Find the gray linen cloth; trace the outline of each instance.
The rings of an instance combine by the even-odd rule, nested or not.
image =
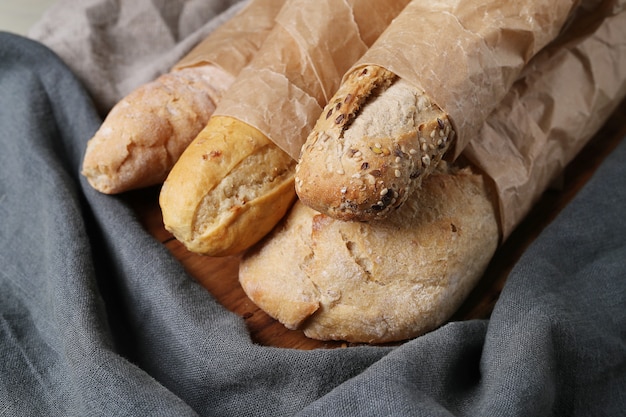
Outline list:
[[[123,197],[105,196],[91,189],[78,172],[87,141],[103,121],[90,91],[63,58],[41,43],[2,32],[0,46],[0,415],[14,416],[384,416],[620,416],[626,409],[626,226],[622,213],[626,204],[626,145],[623,141],[576,198],[539,237],[512,272],[489,320],[454,322],[395,348],[370,346],[330,350],[300,351],[259,346],[252,343],[242,319],[226,310],[185,272],[179,262],[144,230]]]

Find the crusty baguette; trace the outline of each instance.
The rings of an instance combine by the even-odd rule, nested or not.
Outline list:
[[[295,161],[255,128],[240,121],[226,116],[213,116],[205,127],[183,153],[163,185],[160,196],[160,203],[165,227],[192,252],[216,256],[234,255],[250,247],[268,233],[285,214],[295,199],[294,181]]]
[[[482,176],[474,173],[468,168],[446,172],[442,168],[425,180],[421,188],[411,195],[405,205],[380,221],[364,223],[340,221],[321,214],[299,202],[271,234],[257,246],[245,254],[240,265],[239,278],[244,291],[259,307],[291,329],[301,329],[308,337],[325,340],[344,340],[354,342],[383,343],[415,337],[440,325],[452,315],[483,273],[498,244],[499,234],[493,197]]]
[[[252,0],[233,17],[214,31],[197,45],[168,72],[153,81],[137,87],[113,107],[94,136],[88,143],[83,163],[82,173],[93,187],[103,193],[114,194],[162,183],[182,152],[205,126],[215,109],[221,95],[233,82],[234,78],[250,61],[274,25],[274,19],[286,0]]]
[[[190,142],[206,124],[215,107],[220,94],[232,83],[234,77],[213,64],[187,68],[167,73],[153,81],[137,88],[114,106],[92,139],[88,143],[83,163],[82,173],[93,187],[103,193],[113,194],[157,184],[163,181],[174,163]]]
[[[402,205],[421,182],[436,166],[454,138],[454,131],[446,113],[434,104],[424,92],[420,91],[391,72],[379,66],[367,66],[350,74],[329,102],[303,146],[297,167],[296,190],[301,201],[312,208],[337,219],[367,221],[383,217]]]

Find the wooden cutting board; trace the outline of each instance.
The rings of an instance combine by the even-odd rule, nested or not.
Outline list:
[[[525,219],[498,250],[480,282],[451,320],[483,319],[488,318],[512,268],[525,250],[589,179],[597,168],[626,135],[626,99],[621,104],[598,134],[589,142],[581,156],[571,162],[565,170],[559,183],[547,191]],[[328,342],[309,339],[302,332],[289,330],[259,309],[245,294],[238,282],[238,269],[239,261],[238,257],[215,258],[198,255],[187,251],[163,226],[158,200],[159,187],[129,192],[124,196],[135,210],[147,231],[168,248],[171,252],[184,266],[188,273],[229,310],[243,317],[255,342],[264,345],[289,348],[306,349],[343,347],[353,344],[342,342]]]

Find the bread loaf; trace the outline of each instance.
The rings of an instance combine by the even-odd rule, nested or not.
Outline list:
[[[331,99],[301,151],[296,182],[297,193],[302,202],[332,217],[367,221],[386,216],[401,204],[449,148],[450,161],[458,158],[467,144],[477,136],[483,123],[497,107],[529,61],[558,35],[580,2],[573,0],[535,0],[524,2],[503,2],[499,0],[444,0],[435,2],[413,1],[408,4],[376,41],[346,73],[340,91]]]
[[[302,148],[296,176],[296,191],[301,201],[312,208],[337,219],[367,221],[383,217],[401,206],[438,163],[454,138],[454,131],[446,113],[433,103],[427,95],[382,67],[366,66],[361,70],[349,75],[325,108]]]
[[[82,173],[93,187],[103,193],[114,194],[161,183],[186,147],[206,125],[222,94],[233,82],[234,78],[252,58],[274,25],[274,19],[286,0],[252,0],[227,22],[223,24],[197,45],[168,72],[153,81],[137,87],[113,107],[94,136],[88,143],[83,163]]]
[[[232,82],[233,76],[212,65],[205,65],[183,69],[165,74],[153,81],[137,88],[114,106],[94,136],[88,143],[83,163],[82,173],[93,187],[103,193],[113,194],[162,183],[171,167],[189,143],[205,125],[215,109],[219,96]]]
[[[381,343],[411,338],[433,329],[445,322],[459,306],[485,270],[498,245],[499,233],[491,192],[482,177],[468,168],[448,171],[446,163],[423,182],[421,188],[411,195],[403,206],[377,222],[347,222],[333,219],[297,202],[287,216],[266,239],[245,254],[240,265],[239,280],[248,297],[270,315],[291,329],[301,329],[308,337],[324,340],[342,340],[354,342]]]
[[[296,198],[293,184],[295,161],[255,128],[240,121],[226,116],[213,116],[205,127],[187,148],[171,171],[162,188],[159,201],[165,227],[192,252],[217,256],[234,255],[250,247],[268,233],[285,214]]]

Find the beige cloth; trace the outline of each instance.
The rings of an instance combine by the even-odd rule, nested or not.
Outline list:
[[[247,2],[239,0],[130,0],[124,1],[102,0],[60,0],[46,11],[42,17],[28,32],[29,37],[42,43],[57,53],[83,83],[91,95],[101,115],[105,115],[114,104],[138,86],[151,80],[168,70],[194,46],[241,8]]]

